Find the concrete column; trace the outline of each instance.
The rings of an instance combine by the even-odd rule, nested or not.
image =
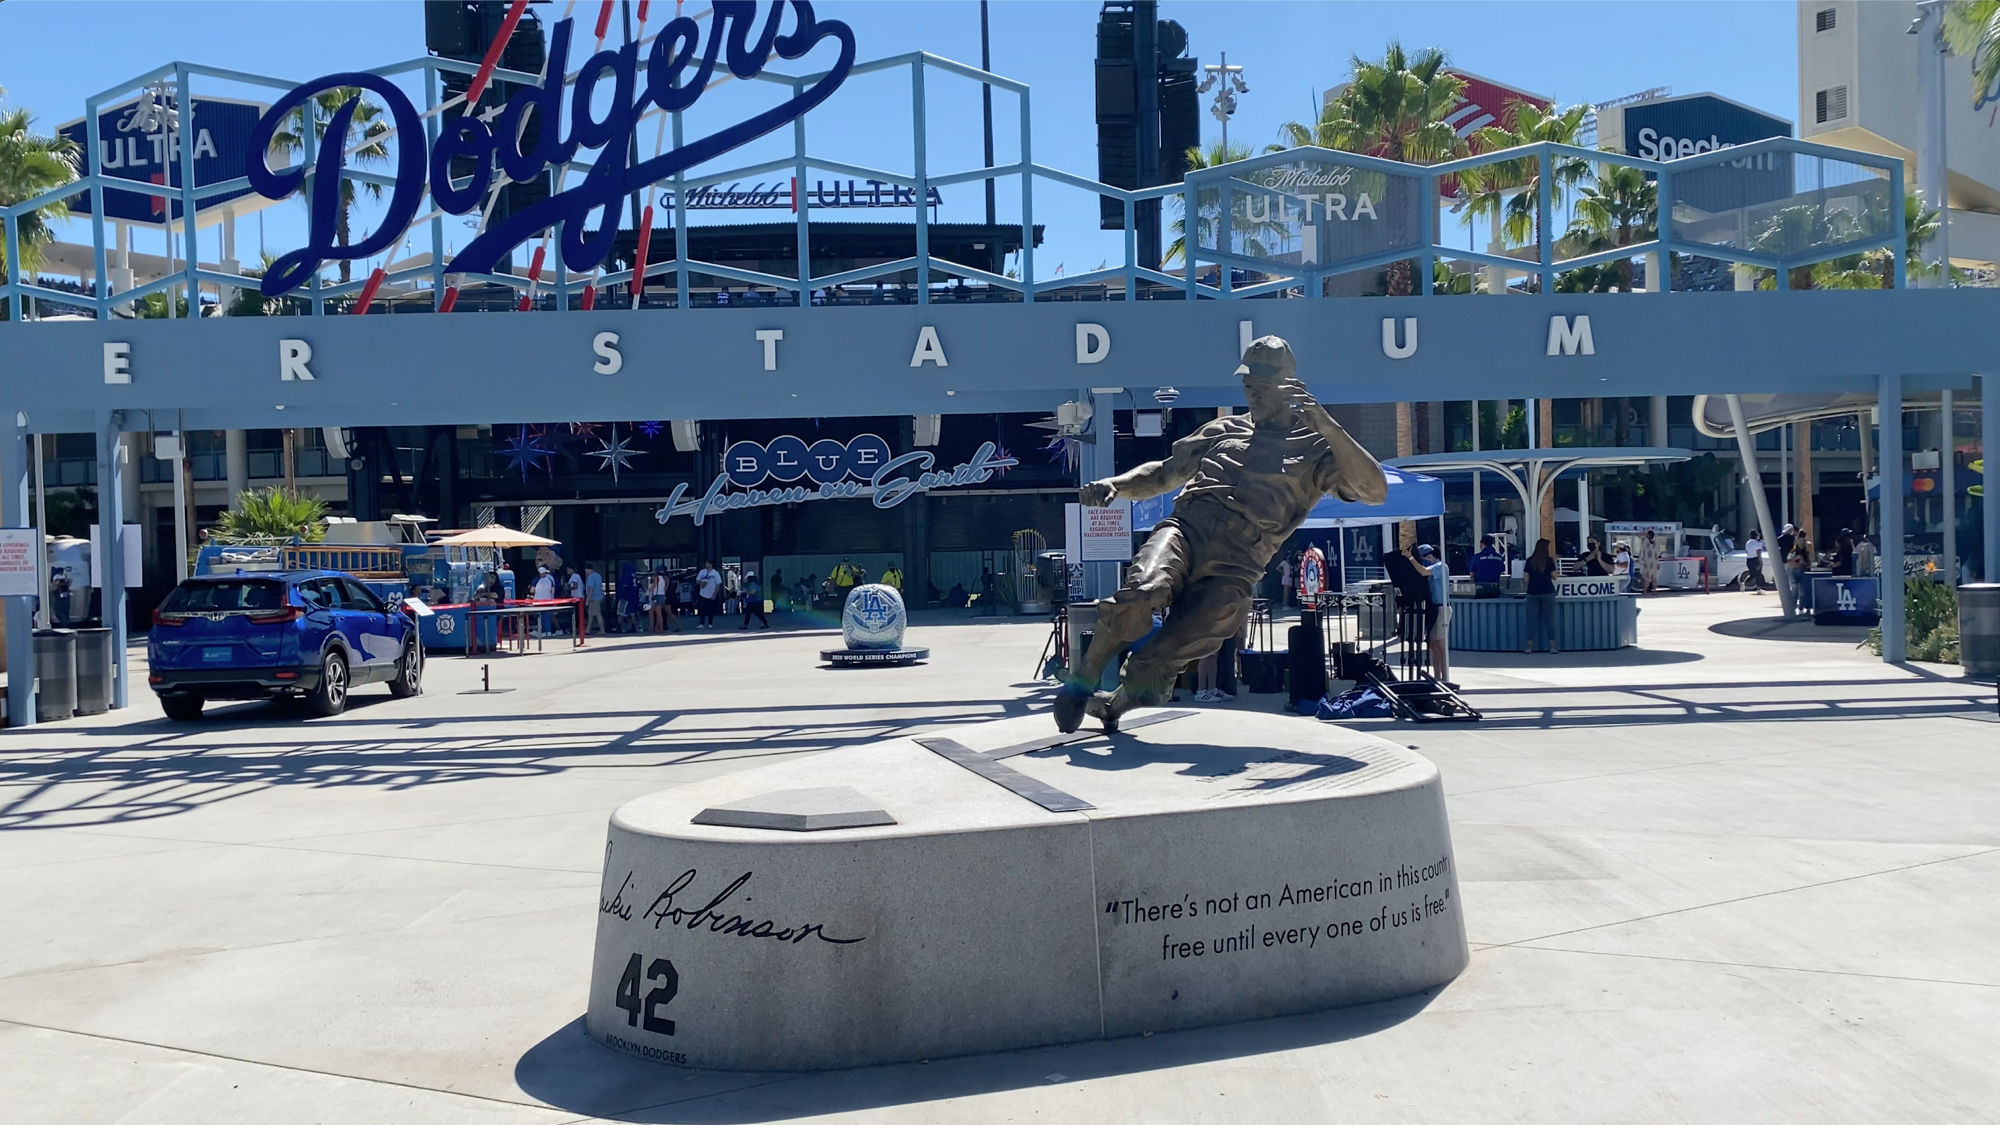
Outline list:
[[[8,675],[8,711],[10,727],[33,726],[36,711],[34,681],[32,599],[24,596],[4,596],[5,641]],[[0,428],[0,525],[25,528],[29,523],[30,439],[23,415],[17,415]]]
[[[1744,463],[1753,506],[1767,554],[1766,576],[1773,582],[1779,594],[1782,614],[1789,620],[1795,615],[1795,601],[1789,575],[1778,547],[1777,526],[1773,519],[1764,489],[1753,440],[1746,425],[1738,396],[1733,394],[1726,397],[1740,456]]]
[[[1989,373],[1980,376],[1982,412],[1982,454],[1985,464],[1983,497],[1982,501],[1984,582],[2000,582],[2000,455],[2000,422],[2000,379]]]
[[[247,432],[239,429],[225,430],[225,468],[228,500],[227,507],[235,511],[239,508],[241,495],[249,488],[247,470]]]
[[[1863,526],[1858,530],[1864,535],[1874,534],[1876,528],[1874,514],[1877,506],[1866,498],[1866,483],[1875,473],[1873,422],[1871,411],[1863,410],[1856,413],[1856,425],[1858,430],[1861,467],[1861,478],[1864,488],[1864,515]]]
[[[1664,447],[1671,445],[1668,435],[1668,397],[1655,395],[1650,397],[1649,435],[1651,446]]]
[[[1756,278],[1755,267],[1742,264],[1735,264],[1731,266],[1732,288],[1737,291],[1754,291]]]
[[[1084,397],[1092,406],[1092,442],[1084,445],[1080,462],[1082,483],[1116,476],[1115,457],[1115,416],[1116,396],[1111,394],[1093,395]],[[1085,563],[1084,581],[1086,597],[1092,599],[1108,597],[1118,589],[1119,564],[1109,562]]]
[[[1811,451],[1811,423],[1806,421],[1793,422],[1794,468],[1794,484],[1796,499],[1793,505],[1799,527],[1818,546],[1822,538],[1821,529],[1816,525],[1814,507],[1814,476]]]
[[[1880,590],[1882,653],[1885,662],[1902,663],[1906,657],[1904,574],[1904,504],[1901,492],[1904,457],[1902,446],[1902,375],[1886,373],[1880,377],[1879,394],[1882,487],[1880,521],[1882,540],[1880,554],[1882,577]]]
[[[1955,415],[1954,393],[1950,388],[1941,391],[1940,422],[1940,490],[1943,495],[1942,554],[1941,565],[1949,585],[1955,588],[1959,585],[1958,549],[1956,520]]]
[[[125,477],[136,476],[136,466],[127,462],[122,432],[123,412],[115,411],[99,417],[97,440],[98,468],[98,556],[92,559],[93,568],[101,577],[102,624],[111,630],[110,642],[114,669],[110,703],[115,709],[128,706],[129,680],[127,658],[127,592],[121,536],[124,517]]]
[[[1475,468],[1471,474],[1472,510],[1472,546],[1475,553],[1483,535],[1482,484],[1483,473]],[[1482,450],[1480,424],[1481,403],[1478,399],[1471,402],[1472,409],[1471,426],[1471,443],[1473,451]]]

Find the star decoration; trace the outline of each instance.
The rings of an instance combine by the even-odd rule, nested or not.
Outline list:
[[[597,434],[599,423],[579,422],[569,423],[569,430],[572,435],[594,438]]]
[[[601,441],[599,449],[590,451],[588,455],[600,459],[600,470],[609,468],[613,475],[615,483],[619,482],[622,469],[631,467],[631,459],[644,452],[632,448],[630,437],[618,438],[613,423],[610,440]]]
[[[1064,435],[1054,435],[1041,448],[1049,453],[1050,462],[1063,464],[1069,470],[1078,469],[1080,462],[1080,445]]]
[[[1003,477],[1016,463],[1012,454],[1003,446],[996,446],[993,467]]]
[[[665,429],[665,423],[661,421],[645,421],[637,424],[639,431],[647,438],[658,438]]]
[[[497,448],[496,452],[506,460],[508,471],[518,472],[524,483],[530,469],[537,468],[548,469],[553,451],[543,444],[539,435],[530,432],[529,427],[521,426],[518,435]]]

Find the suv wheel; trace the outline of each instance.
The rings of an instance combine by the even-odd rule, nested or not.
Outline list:
[[[338,715],[344,710],[350,685],[349,668],[345,656],[338,650],[328,651],[324,659],[319,685],[308,698],[308,706],[313,714],[323,717]]]
[[[189,722],[198,720],[201,716],[205,700],[201,695],[184,693],[159,696],[161,704],[167,718],[177,722]]]
[[[423,658],[421,646],[413,637],[406,646],[396,668],[395,674],[389,685],[392,696],[399,698],[408,698],[420,694],[423,669]]]

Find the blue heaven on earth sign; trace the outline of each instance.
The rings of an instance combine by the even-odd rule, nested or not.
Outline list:
[[[922,450],[893,456],[887,443],[877,435],[863,434],[843,442],[824,438],[809,444],[789,434],[763,444],[744,440],[731,445],[724,455],[724,472],[715,477],[704,494],[689,500],[687,483],[678,484],[654,516],[661,524],[678,515],[689,515],[698,526],[713,512],[869,495],[877,508],[889,508],[930,489],[988,482],[994,474],[1019,464],[990,441],[982,444],[970,460],[947,470],[933,470],[936,455]],[[774,480],[778,487],[757,487]],[[741,491],[725,491],[732,484]]]
[[[333,73],[294,88],[263,114],[250,138],[249,153],[264,154],[292,111],[330,89],[353,86],[378,100],[399,141],[384,219],[367,236],[342,247],[336,235],[339,192],[318,192],[311,196],[308,245],[277,257],[263,279],[262,293],[278,297],[307,283],[327,261],[367,259],[396,245],[417,215],[428,183],[430,198],[443,212],[462,216],[484,207],[498,172],[518,182],[572,161],[585,149],[594,155],[583,181],[485,227],[448,263],[448,273],[488,274],[517,247],[559,224],[564,232],[559,251],[567,269],[583,274],[605,263],[615,245],[620,204],[625,196],[756,140],[801,117],[840,87],[853,66],[856,45],[851,29],[842,21],[817,19],[808,0],[773,0],[761,23],[756,0],[715,0],[706,40],[697,20],[678,15],[653,39],[642,69],[638,43],[597,51],[579,65],[564,113],[574,21],[566,18],[552,25],[543,80],[518,91],[493,117],[469,112],[449,122],[427,154],[423,145],[424,121],[409,97],[388,78],[361,72]],[[692,107],[709,85],[720,59],[736,79],[755,78],[774,57],[795,61],[829,38],[839,43],[839,54],[814,81],[781,104],[647,159],[632,162],[633,138],[638,119],[652,107],[672,114]],[[274,172],[261,154],[248,159],[245,173],[253,190],[275,201],[299,192],[309,171],[321,182],[330,182],[343,171],[356,98],[346,102],[330,117],[312,164]],[[531,112],[542,125],[536,142],[521,152],[524,121]],[[611,102],[600,120],[593,113],[593,97],[608,84]],[[472,161],[475,171],[461,183],[449,171],[459,158]],[[780,34],[788,7],[795,17],[790,32]]]

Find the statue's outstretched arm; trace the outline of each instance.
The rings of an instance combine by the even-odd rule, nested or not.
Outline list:
[[[1172,454],[1166,459],[1145,463],[1117,476],[1083,486],[1080,497],[1082,503],[1092,506],[1106,506],[1114,499],[1141,500],[1164,494],[1184,484],[1194,476],[1203,454],[1223,433],[1211,423],[1174,442]]]

